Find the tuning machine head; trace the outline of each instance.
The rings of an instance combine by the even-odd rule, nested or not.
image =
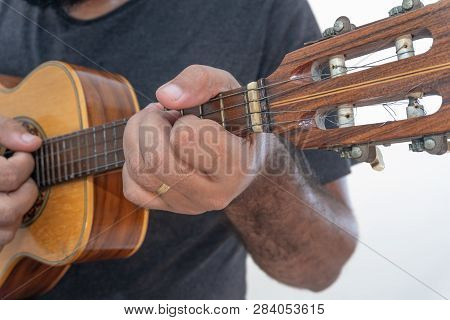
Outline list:
[[[444,155],[450,151],[450,144],[446,135],[440,135],[436,136],[431,136],[413,140],[409,147],[410,151],[417,152],[426,152],[432,155]]]
[[[393,8],[389,11],[389,16],[393,16],[405,13],[414,10],[424,7],[424,4],[419,0],[403,0],[402,6],[398,6]]]
[[[355,146],[338,150],[341,157],[353,160],[359,163],[369,163],[374,171],[384,171],[385,167],[384,159],[381,151],[379,147],[375,146],[363,145],[365,146]]]
[[[356,25],[352,24],[349,18],[345,16],[340,16],[336,21],[333,27],[327,28],[323,33],[323,37],[325,38],[329,38],[338,35],[346,33],[356,29]]]

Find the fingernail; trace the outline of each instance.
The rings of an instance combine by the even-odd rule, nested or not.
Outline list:
[[[183,93],[182,89],[178,86],[170,83],[164,86],[159,90],[162,90],[165,94],[169,95],[172,100],[175,101],[179,100]]]
[[[30,144],[34,142],[35,140],[36,142],[36,137],[33,135],[29,133],[24,133],[21,138],[23,139],[21,140],[27,144]]]

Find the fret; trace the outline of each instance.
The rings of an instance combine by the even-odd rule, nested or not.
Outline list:
[[[77,147],[78,155],[78,159],[81,159],[81,139],[80,135],[77,135]],[[78,162],[78,166],[79,170],[78,170],[81,174],[82,170],[82,165],[81,161]],[[76,174],[78,174],[77,172]]]
[[[95,173],[95,171],[98,166],[97,148],[96,135],[96,127],[93,127],[93,143],[94,161],[94,166],[93,170]],[[86,149],[88,150],[89,148],[87,147]]]
[[[117,149],[117,131],[115,125],[113,128],[113,149]],[[114,152],[114,155],[115,163],[119,162],[118,161],[118,157],[117,152]]]
[[[225,117],[224,102],[223,98],[223,94],[222,93],[219,95],[220,107],[220,111],[221,117],[222,127],[226,128]]]
[[[51,172],[51,182],[55,183],[56,181],[55,167],[54,160],[54,156],[53,143],[50,143],[50,154]]]
[[[88,145],[89,147],[89,144],[88,135],[86,134],[84,135],[85,139],[84,138],[85,142],[85,147],[84,149],[87,156],[89,152]],[[91,167],[90,169],[91,165],[90,167],[90,161],[86,161],[86,169],[88,174],[90,173]],[[82,157],[79,158],[82,159]],[[95,144],[95,141],[94,142]],[[94,151],[95,153],[95,150]]]
[[[184,110],[183,108],[181,111],[180,109],[180,113],[182,117],[183,116],[185,115]]]
[[[244,105],[246,121],[247,128],[252,128],[251,119],[250,120],[249,104],[248,99],[247,92],[245,92],[243,93],[244,99]]]
[[[103,131],[104,149],[103,147],[105,165],[109,164],[108,163],[107,150],[107,143],[106,128],[105,123],[102,127]]]
[[[57,166],[57,171],[58,175],[57,180],[60,182],[62,182],[61,165],[61,159],[59,143],[57,141],[56,143],[56,148]]]
[[[39,161],[39,156],[36,152],[34,159],[35,159],[36,173],[36,183],[39,185],[41,185],[40,168]]]
[[[199,105],[199,118],[203,119],[203,113],[204,115],[203,110],[203,105],[201,105],[203,104]]]
[[[62,146],[64,158],[63,164],[64,162],[64,180],[67,181],[68,181],[68,171],[67,162],[66,145],[66,141],[64,140],[62,140]]]
[[[44,186],[45,184],[46,179],[45,174],[45,169],[44,160],[45,162],[44,155],[44,146],[43,144],[39,150],[40,162],[40,166],[42,169],[42,184],[40,185]]]
[[[73,146],[73,139],[71,138],[67,141],[70,142],[69,147],[70,151],[71,167],[71,171],[70,178],[74,178],[75,174],[74,166],[73,161],[74,157]]]
[[[49,156],[50,158],[49,151],[49,144],[47,143],[45,143],[45,151],[46,157],[45,155],[46,168],[47,178],[46,183],[51,184],[50,164],[50,161]]]
[[[272,131],[271,125],[272,122],[269,110],[269,102],[267,97],[266,84],[265,79],[263,78],[258,81],[258,85],[260,97],[259,99],[260,103],[262,119],[263,127],[264,132],[269,133]]]

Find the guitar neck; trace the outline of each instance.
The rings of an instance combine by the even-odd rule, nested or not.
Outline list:
[[[95,175],[119,169],[123,166],[125,159],[123,149],[123,135],[128,119],[123,119],[117,121],[44,140],[41,148],[34,153],[36,166],[34,176],[38,185],[43,188],[77,179],[91,175]],[[265,83],[263,79],[243,87],[222,93],[204,104],[180,111],[182,116],[193,115],[203,119],[208,119],[220,124],[228,131],[242,137],[254,132],[271,132],[271,122],[268,110],[268,100],[265,94]]]

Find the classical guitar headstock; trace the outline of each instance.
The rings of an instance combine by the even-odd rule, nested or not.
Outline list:
[[[442,0],[426,7],[418,0],[404,0],[401,6],[391,9],[386,19],[359,27],[353,25],[347,17],[340,17],[333,26],[323,33],[324,38],[287,55],[278,69],[260,85],[259,99],[267,103],[268,109],[261,121],[264,128],[270,125],[270,132],[287,135],[299,147],[305,149],[325,149],[338,151],[343,157],[371,163],[374,168],[380,170],[384,167],[378,146],[410,141],[410,150],[417,152],[425,151],[431,154],[442,155],[449,151],[450,125],[450,0]],[[377,123],[361,124],[356,121],[358,109],[379,104],[379,113],[402,108],[406,119],[394,119]],[[431,95],[442,96],[442,106],[433,114],[428,114],[421,99]],[[415,41],[430,37],[433,41],[432,46],[426,53],[416,54]],[[376,61],[369,60],[372,54],[381,51],[385,52],[385,57]],[[350,66],[347,62],[365,58],[364,64]],[[333,128],[326,124],[333,123]]]

